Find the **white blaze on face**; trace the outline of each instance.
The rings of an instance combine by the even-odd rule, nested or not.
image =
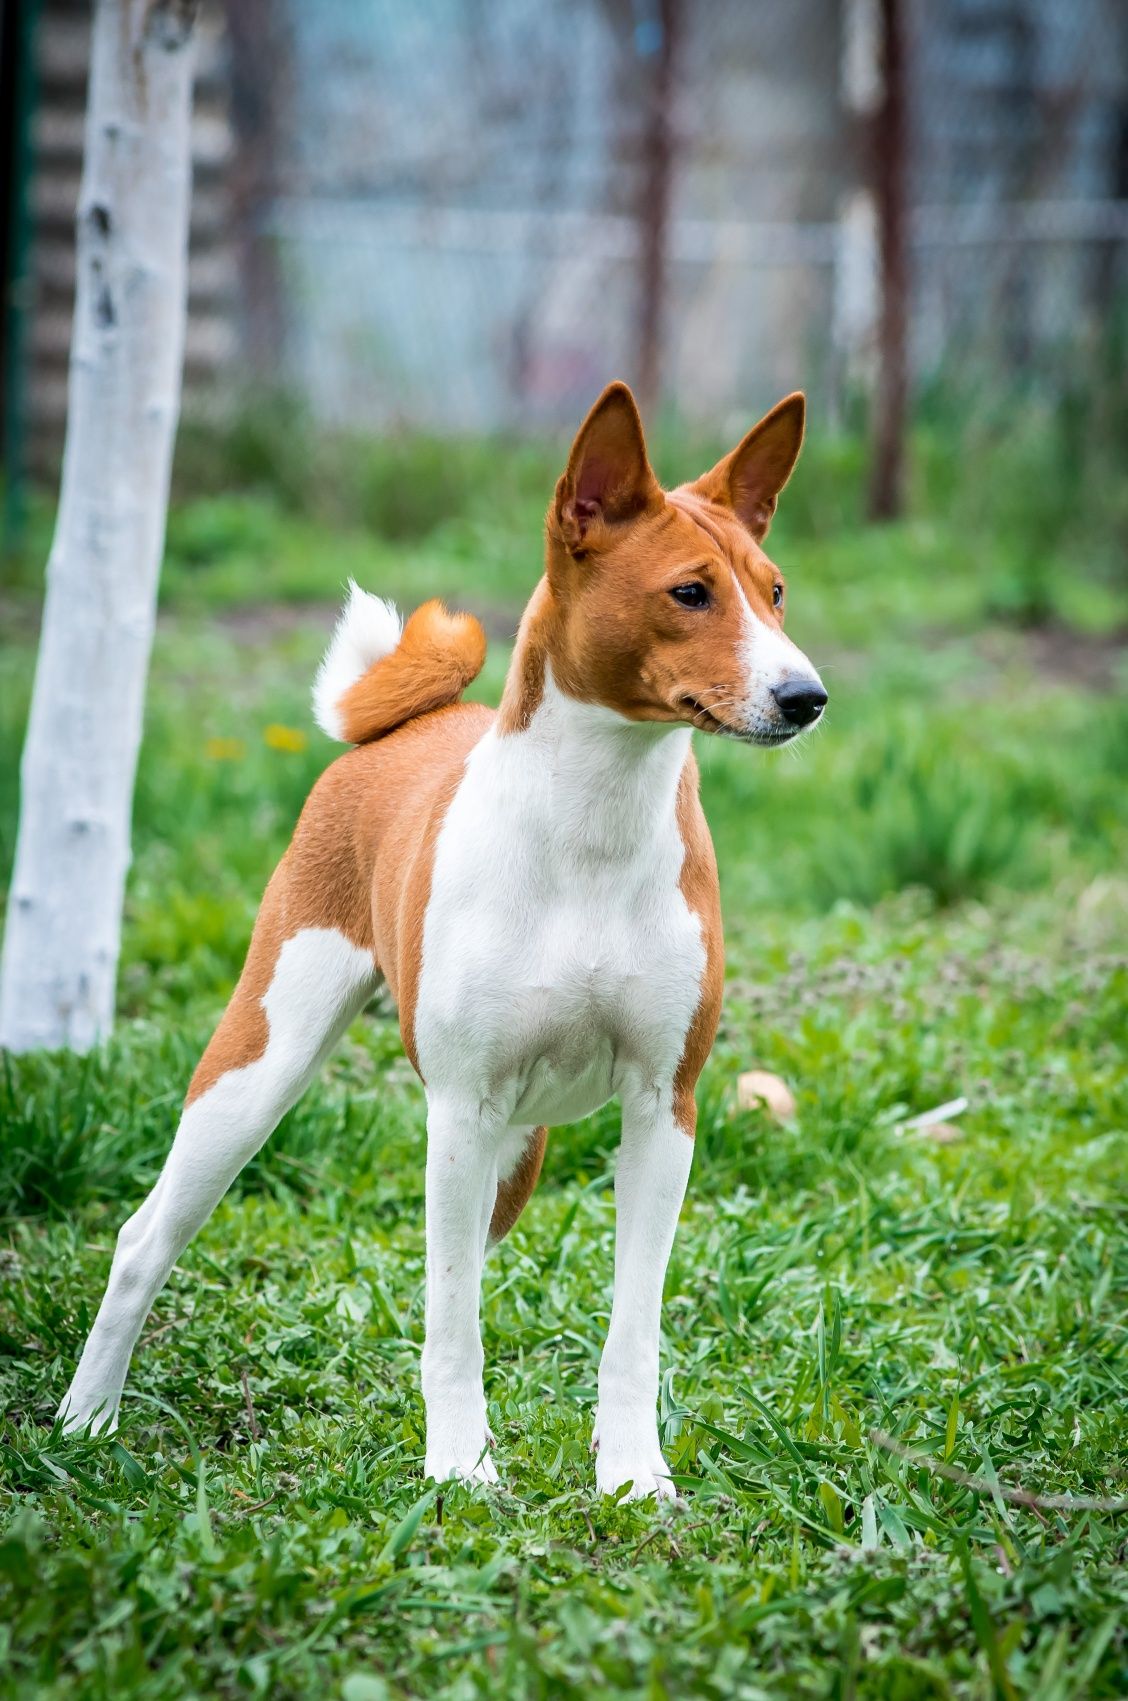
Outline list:
[[[764,621],[755,614],[741,585],[736,581],[736,588],[742,607],[744,633],[740,647],[746,690],[740,708],[745,726],[753,735],[770,737],[799,729],[785,723],[773,694],[776,688],[790,682],[821,689],[822,683],[818,673],[803,652],[777,627]]]

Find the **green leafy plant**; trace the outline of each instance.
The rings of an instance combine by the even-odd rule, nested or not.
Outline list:
[[[818,853],[816,879],[829,899],[844,897],[866,905],[908,887],[922,888],[941,906],[984,895],[994,883],[1025,884],[1031,877],[1033,856],[1029,823],[1018,803],[1020,792],[1003,769],[997,769],[989,786],[966,760],[963,743],[902,727],[865,752],[844,783],[851,830],[835,834]]]

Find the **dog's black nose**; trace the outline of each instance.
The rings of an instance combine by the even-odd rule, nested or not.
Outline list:
[[[820,684],[813,680],[789,679],[772,689],[772,695],[785,721],[794,726],[801,727],[807,726],[818,718],[828,699],[827,693]]]

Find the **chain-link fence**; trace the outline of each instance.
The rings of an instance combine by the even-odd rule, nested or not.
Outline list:
[[[1117,0],[904,0],[900,137],[880,131],[884,79],[882,0],[460,0],[309,7],[293,2],[276,17],[258,63],[271,80],[271,156],[252,209],[273,324],[266,356],[326,421],[381,425],[398,421],[469,430],[572,417],[609,375],[622,372],[690,416],[718,419],[801,382],[824,407],[872,370],[883,308],[882,147],[902,150],[908,353],[917,382],[949,371],[1003,377],[1053,363],[1112,317],[1128,286],[1128,10]]]
[[[263,233],[274,249],[282,316],[278,339],[294,382],[326,420],[413,421],[467,430],[573,417],[611,375],[622,374],[695,414],[715,416],[759,390],[794,387],[800,373],[825,364],[833,298],[838,7],[830,0],[787,6],[617,0],[501,0],[491,5],[433,2],[420,7],[290,8],[278,52],[287,69],[277,86],[297,91],[277,120],[277,177],[261,207]]]
[[[1128,9],[1114,0],[1026,0],[1019,4],[938,4],[916,0],[912,15],[913,350],[915,371],[929,376],[947,364],[983,361],[1003,375],[1056,359],[1124,305],[1128,290]]]
[[[1122,0],[469,0],[225,0],[212,0],[202,49],[188,399],[253,383],[295,391],[323,424],[473,431],[571,421],[612,374],[628,376],[648,400],[722,427],[798,384],[825,418],[899,353],[917,390],[936,379],[1005,382],[1032,372],[1052,377],[1115,323],[1128,295],[1128,9]],[[30,345],[40,363],[26,389],[61,428],[72,261],[65,253],[79,177],[84,8],[73,0],[40,0],[35,194],[38,296]],[[889,61],[891,22],[900,48]]]

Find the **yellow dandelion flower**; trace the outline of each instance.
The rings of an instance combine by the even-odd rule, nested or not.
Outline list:
[[[206,741],[205,752],[208,759],[216,761],[237,761],[242,759],[246,752],[245,743],[240,739],[232,737],[211,737]]]
[[[272,749],[289,753],[297,753],[303,751],[308,745],[307,735],[301,730],[277,723],[271,723],[264,730],[263,737],[267,746]]]

